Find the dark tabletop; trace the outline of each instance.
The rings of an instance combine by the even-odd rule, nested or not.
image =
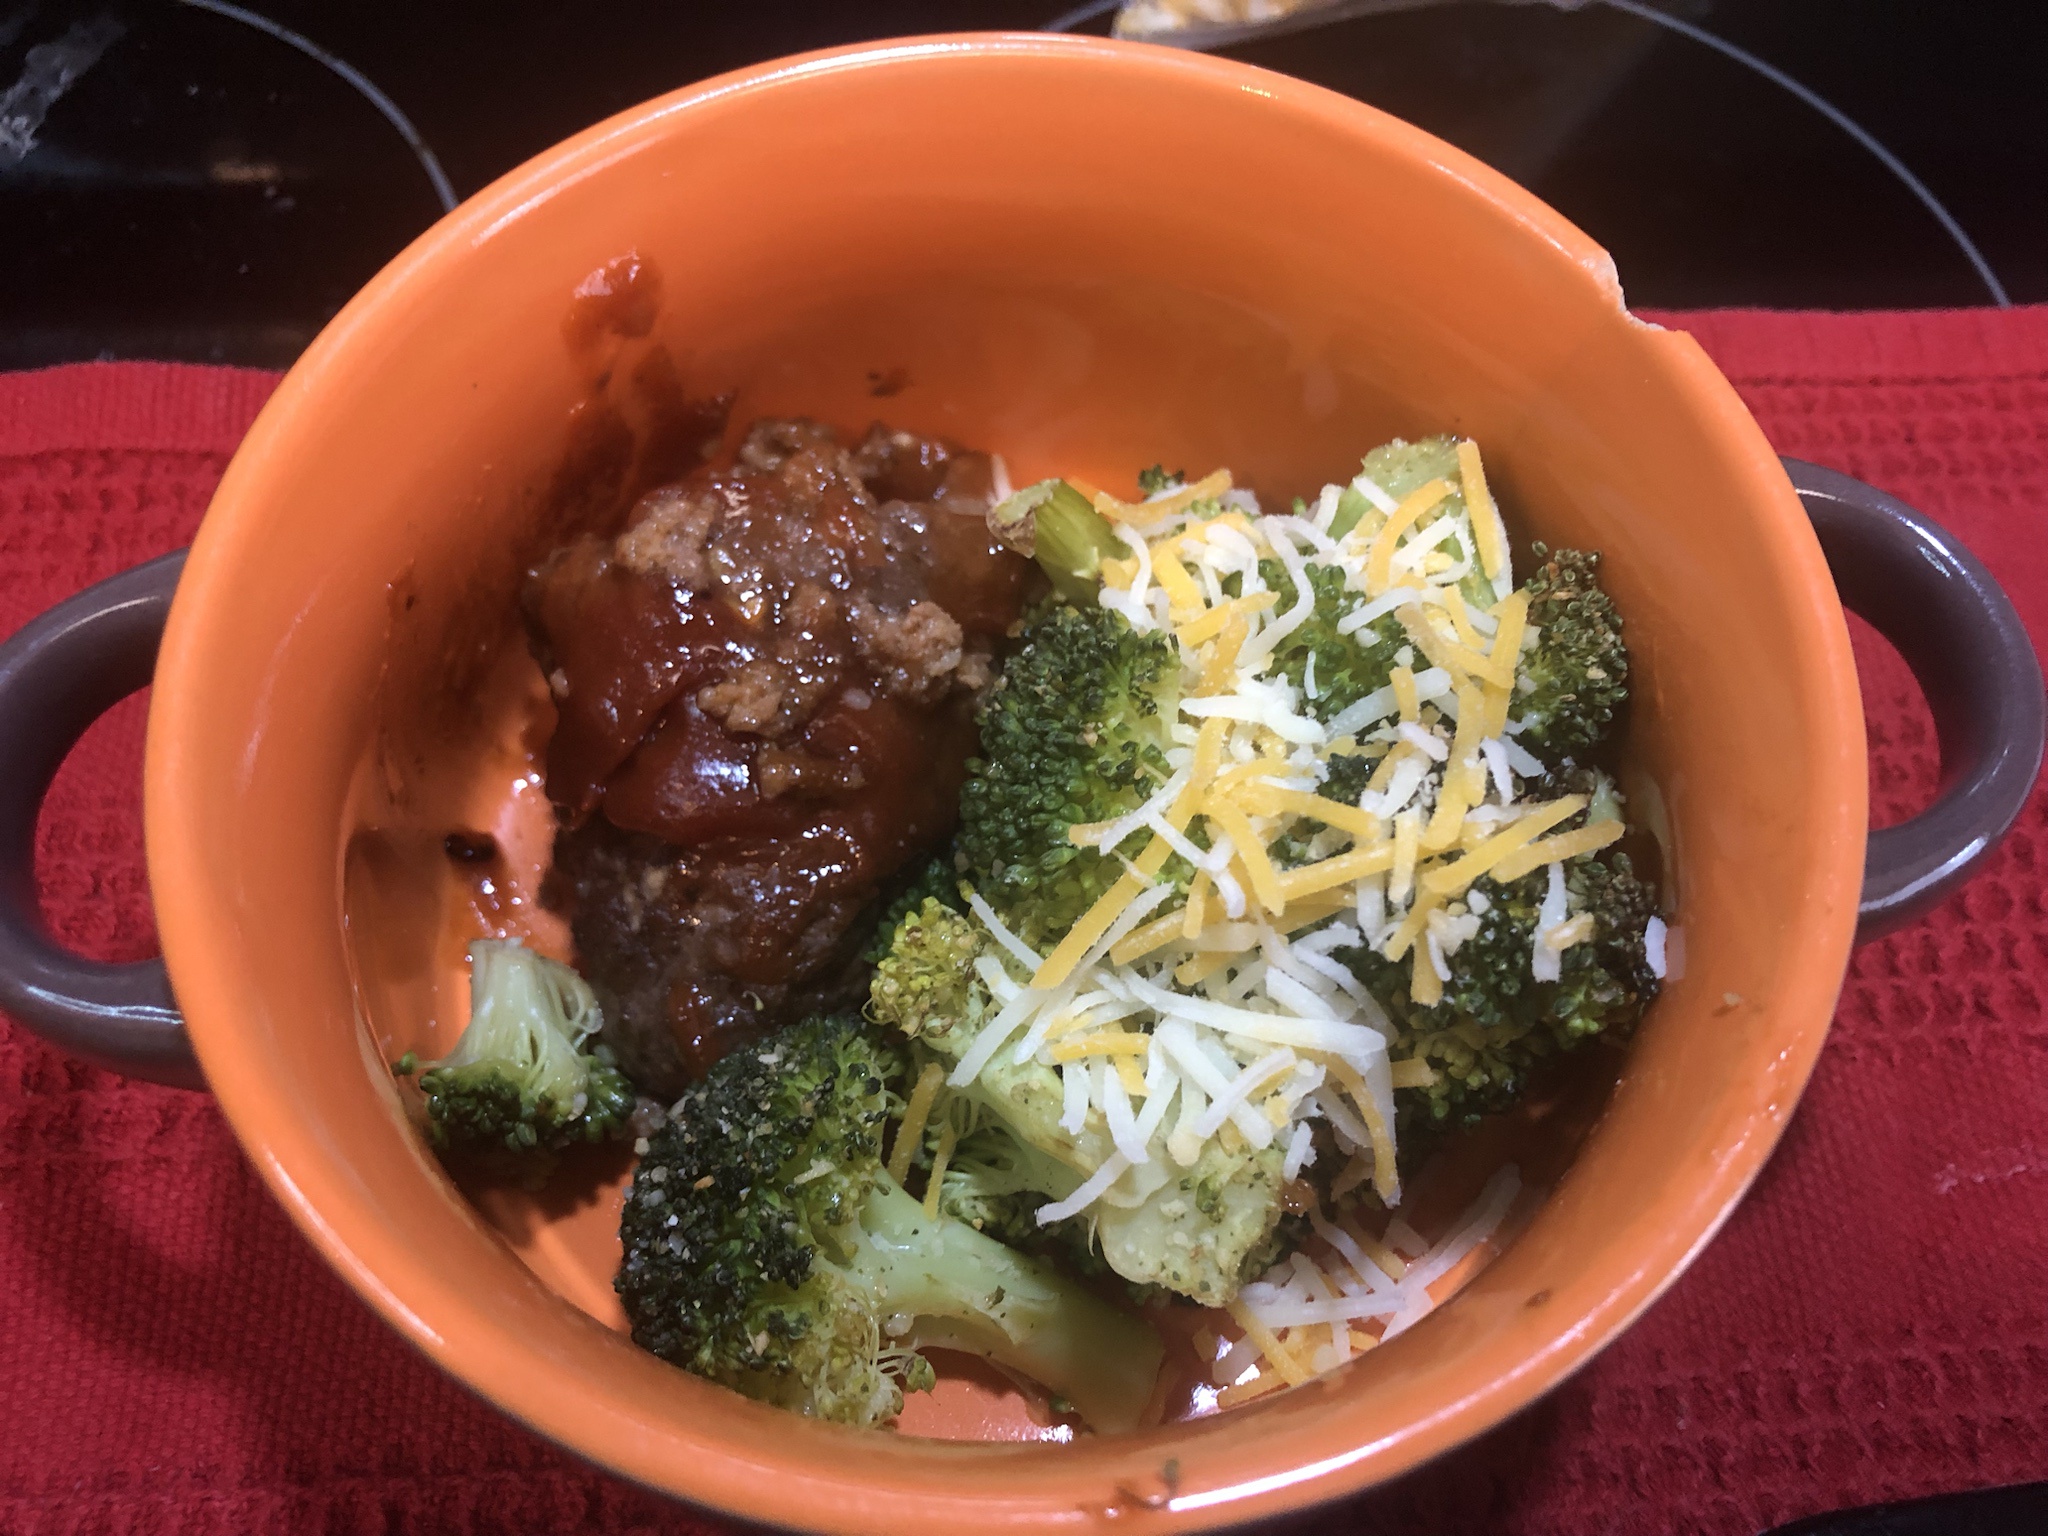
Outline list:
[[[238,18],[222,0],[0,0],[0,369],[101,356],[286,365],[349,295],[443,209],[441,187],[459,199],[569,133],[630,104],[726,69],[801,49],[926,30],[1045,27],[1062,16],[1060,0],[835,0],[354,1],[260,0]],[[1734,45],[1806,87],[1877,140],[1876,152],[1813,104],[1704,42],[1599,0],[1576,8],[1470,0],[1356,16],[1225,50],[1357,96],[1448,138],[1530,187],[1611,249],[1636,306],[1926,307],[2048,300],[2048,3],[2023,0],[1662,0],[1661,13]],[[1947,211],[1961,238],[1879,156],[1888,152]]]

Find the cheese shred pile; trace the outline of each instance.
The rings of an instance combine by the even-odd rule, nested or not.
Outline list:
[[[1233,1340],[1211,1333],[1197,1337],[1197,1349],[1208,1365],[1211,1386],[1197,1392],[1197,1408],[1227,1408],[1327,1372],[1405,1332],[1475,1273],[1502,1244],[1504,1228],[1523,1188],[1517,1169],[1511,1166],[1500,1169],[1441,1237],[1429,1244],[1397,1217],[1379,1237],[1370,1236],[1354,1216],[1312,1215],[1314,1239],[1258,1281],[1248,1284],[1228,1310],[1242,1336]]]
[[[1456,477],[1432,479],[1397,500],[1364,474],[1290,515],[1263,515],[1225,470],[1135,503],[1080,486],[1117,530],[1128,555],[1104,562],[1099,600],[1139,630],[1172,636],[1181,657],[1170,775],[1142,805],[1113,822],[1072,827],[1071,841],[1121,859],[1125,872],[1047,955],[1031,950],[978,898],[973,910],[998,944],[977,963],[997,1006],[950,1076],[964,1087],[1003,1050],[1059,1071],[1070,1131],[1099,1111],[1116,1150],[1070,1198],[1041,1208],[1041,1223],[1077,1215],[1104,1198],[1127,1204],[1196,1162],[1213,1139],[1230,1151],[1281,1146],[1288,1180],[1315,1159],[1314,1121],[1389,1208],[1400,1202],[1393,1089],[1431,1081],[1425,1061],[1390,1059],[1392,1021],[1340,954],[1367,946],[1406,969],[1417,1004],[1439,1002],[1457,947],[1477,932],[1485,898],[1469,890],[1482,873],[1503,881],[1548,867],[1548,890],[1530,959],[1532,976],[1555,979],[1563,951],[1594,936],[1591,916],[1571,912],[1562,861],[1607,846],[1624,831],[1614,811],[1571,832],[1553,830],[1588,807],[1585,796],[1524,800],[1520,785],[1542,767],[1514,738],[1518,659],[1535,638],[1475,444],[1458,444]],[[1275,649],[1312,616],[1318,566],[1340,571],[1343,611],[1334,628],[1362,645],[1399,641],[1389,683],[1321,719],[1312,660],[1298,685],[1274,665]],[[1324,794],[1334,758],[1348,754],[1371,764],[1367,789],[1344,801]],[[1159,878],[1176,854],[1194,873],[1181,883]]]

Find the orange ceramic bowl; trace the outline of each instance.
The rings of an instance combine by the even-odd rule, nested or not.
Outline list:
[[[1775,1143],[1821,1045],[1851,943],[1865,843],[1865,743],[1846,628],[1818,547],[1781,466],[1730,388],[1690,339],[1632,318],[1605,252],[1522,190],[1428,136],[1345,98],[1232,63],[1142,46],[1026,35],[940,38],[810,56],[721,78],[605,122],[500,181],[429,231],[346,308],[280,386],[225,476],[179,587],[155,682],[147,760],[148,853],[165,954],[205,1074],[253,1161],[303,1230],[374,1308],[442,1366],[539,1431],[645,1484],[756,1520],[833,1530],[1194,1530],[1331,1498],[1389,1477],[1503,1419],[1588,1359],[1671,1282],[1729,1212]],[[857,429],[873,416],[1005,453],[1018,483],[1058,470],[1123,484],[1137,464],[1227,465],[1270,499],[1351,473],[1362,450],[1396,433],[1473,435],[1521,532],[1602,550],[1639,667],[1628,778],[1663,846],[1683,955],[1594,1131],[1520,1238],[1449,1307],[1331,1378],[1223,1416],[1067,1445],[976,1444],[842,1429],[758,1407],[636,1351],[547,1240],[607,1216],[534,1207],[505,1234],[462,1198],[409,1125],[385,1062],[427,1028],[450,959],[434,938],[445,893],[405,884],[405,851],[455,796],[532,794],[516,755],[491,746],[489,659],[513,643],[513,576],[576,502],[657,470],[663,412],[675,387],[738,391],[734,417],[804,412]],[[633,253],[643,276],[601,324],[563,320],[590,275]]]

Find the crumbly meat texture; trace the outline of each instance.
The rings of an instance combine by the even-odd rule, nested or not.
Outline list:
[[[816,421],[757,421],[724,467],[702,469],[643,498],[615,537],[588,536],[554,553],[528,583],[530,630],[558,708],[546,779],[561,821],[550,897],[569,914],[583,969],[606,1006],[606,1036],[643,1090],[672,1095],[725,1051],[844,999],[874,904],[950,835],[966,760],[974,748],[973,710],[1035,579],[1029,566],[991,541],[985,522],[994,480],[988,457],[878,425],[850,449]]]
[[[920,599],[896,614],[861,600],[848,605],[856,651],[867,664],[878,685],[893,696],[924,703],[943,696],[958,681],[965,658],[964,635],[960,625],[937,603]]]

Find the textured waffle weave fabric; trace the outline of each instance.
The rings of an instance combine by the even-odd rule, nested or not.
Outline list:
[[[1527,1413],[1405,1481],[1289,1529],[1443,1536],[1738,1533],[1841,1505],[2040,1477],[2048,1467],[2048,939],[2048,821],[2040,794],[1980,879],[1920,926],[1858,952],[1812,1088],[1754,1193],[1682,1281],[1597,1362]],[[699,1533],[725,1528],[601,1473],[503,1419],[415,1356],[319,1263],[264,1193],[206,1097],[132,1084],[71,1062],[0,1018],[0,1534],[415,1533]],[[1659,318],[1692,329],[1725,368],[1778,448],[1884,486],[1962,533],[2012,592],[2037,639],[2048,635],[2048,309],[1875,317],[1721,313]],[[0,635],[81,586],[188,540],[237,439],[274,382],[269,375],[150,365],[96,365],[0,378]],[[67,943],[102,958],[139,958],[154,947],[137,807],[143,708],[131,700],[98,725],[61,774],[38,840],[47,921]],[[1877,817],[1896,821],[1930,796],[1938,764],[1929,716],[1894,655],[1859,630]]]

